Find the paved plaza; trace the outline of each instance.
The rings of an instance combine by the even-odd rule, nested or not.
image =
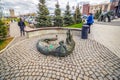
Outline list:
[[[112,22],[109,23],[109,22],[104,23],[106,22],[95,22],[97,23],[93,25],[92,28],[92,33],[91,34],[92,38],[91,39],[95,40],[100,43],[102,44],[109,49],[115,54],[119,57],[120,57],[120,34],[119,36],[120,30],[120,19],[115,19],[117,20],[113,20]]]
[[[75,49],[72,54],[66,57],[62,57],[62,58],[50,56],[46,56],[37,51],[36,46],[37,41],[40,39],[51,36],[50,34],[42,36],[32,37],[33,38],[20,37],[19,32],[19,28],[13,23],[12,25],[11,23],[11,28],[17,30],[15,34],[11,32],[11,36],[16,36],[16,38],[8,49],[7,49],[2,53],[0,55],[0,80],[120,80],[120,59],[117,55],[119,55],[119,53],[117,53],[115,54],[114,50],[111,48],[115,46],[119,48],[119,45],[110,44],[109,42],[110,38],[106,35],[108,35],[107,31],[104,36],[103,34],[104,33],[100,34],[101,30],[102,32],[106,28],[110,31],[113,31],[114,29],[106,27],[107,26],[103,27],[102,28],[100,24],[97,24],[93,25],[92,29],[92,33],[88,36],[90,36],[89,39],[85,40],[84,40],[80,38],[80,34],[78,35],[74,35],[73,37],[76,43]],[[61,39],[61,40],[65,38],[64,34],[58,34],[58,38]],[[112,37],[111,40],[113,42],[115,41]],[[115,50],[115,51],[119,52],[119,50]],[[111,35],[114,36],[114,35],[115,34]],[[106,37],[106,39],[103,38]],[[102,35],[103,35],[103,37],[101,36]]]

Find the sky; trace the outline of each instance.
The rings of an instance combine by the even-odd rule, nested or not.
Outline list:
[[[2,3],[3,5],[6,10],[11,8],[15,10],[16,15],[30,13],[37,12],[38,8],[38,6],[39,0],[2,0]],[[75,6],[76,6],[77,2],[78,3],[82,5],[84,3],[96,4],[105,3],[109,2],[111,0],[58,0],[58,1],[60,5],[60,7],[63,13],[64,9],[65,10],[67,2],[69,2],[71,9],[72,11],[72,7]],[[57,0],[46,0],[46,4],[48,8],[50,11],[50,13],[54,13],[55,5],[57,2]]]

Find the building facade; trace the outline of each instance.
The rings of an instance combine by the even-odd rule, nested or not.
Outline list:
[[[89,11],[89,12],[94,14],[101,9],[102,12],[106,12],[111,10],[115,10],[115,8],[118,4],[119,0],[111,0],[110,3],[101,4],[95,5],[91,5]]]
[[[14,9],[9,9],[10,13],[10,17],[15,17],[15,14]]]
[[[112,2],[110,2],[111,6],[110,5],[110,10],[114,10],[117,5],[118,7],[118,4],[119,0],[112,0]]]
[[[94,14],[99,10],[101,9],[103,12],[103,5],[101,4],[97,4],[99,5],[91,5],[89,11],[89,12]]]
[[[120,17],[120,0],[110,0],[110,2],[108,3],[101,4],[93,5],[85,4],[84,3],[82,12],[83,16],[84,14],[88,15],[89,13],[93,13],[94,14],[101,9],[102,12],[113,11],[114,11],[115,15],[116,16]]]
[[[84,4],[82,10],[83,8],[82,13],[84,15],[88,15],[89,13],[90,5],[88,4]]]
[[[90,7],[90,12],[94,14],[101,9],[102,12],[106,12],[111,10],[111,3],[108,3],[104,4],[92,5]]]
[[[120,19],[120,0],[119,0],[118,5],[116,7],[116,17],[117,15]]]

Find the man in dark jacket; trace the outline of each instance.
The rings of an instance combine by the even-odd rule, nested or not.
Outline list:
[[[90,28],[93,23],[94,23],[94,19],[92,13],[90,13],[87,19],[87,25],[89,25],[89,34],[90,32]]]
[[[21,17],[19,23],[18,21],[18,25],[20,28],[21,36],[24,35],[25,35],[25,30],[24,32],[25,25],[24,21],[22,21]]]

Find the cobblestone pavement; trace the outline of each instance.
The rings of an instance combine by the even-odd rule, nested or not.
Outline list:
[[[50,33],[49,35],[45,35],[40,37],[37,37],[26,39],[20,42],[15,44],[4,52],[3,54],[0,54],[0,80],[120,80],[120,58],[118,57],[108,49],[102,45],[98,43],[94,40],[89,39],[85,40],[79,38],[81,37],[77,36],[74,36],[74,41],[75,39],[76,44],[74,52],[70,55],[66,57],[60,58],[55,57],[51,56],[46,56],[40,53],[36,50],[36,44],[39,39],[51,36]],[[65,36],[61,34],[57,36],[61,39],[65,38]]]
[[[105,22],[103,25],[103,23],[99,23],[98,25],[98,22],[94,24],[91,28],[92,28],[92,32],[90,36],[91,36],[91,39],[95,40],[100,43],[102,44],[109,49],[115,54],[119,57],[120,57],[120,34],[119,36],[120,30],[120,26],[117,26],[119,24],[120,25],[120,23],[117,23],[115,26],[115,24],[111,25],[111,23],[106,23],[107,24],[109,25],[105,25]],[[120,22],[120,19],[113,21],[112,23],[115,23],[119,21]]]
[[[15,23],[11,23],[10,26],[10,36],[13,37],[19,37],[20,35],[20,30],[18,25],[17,27],[17,22],[13,22]]]
[[[25,37],[27,36],[22,36],[21,38],[20,34],[20,30],[18,24],[17,26],[17,22],[14,22],[10,24],[10,36],[15,38],[11,44],[8,46],[10,47],[16,43],[21,41],[27,38]]]

